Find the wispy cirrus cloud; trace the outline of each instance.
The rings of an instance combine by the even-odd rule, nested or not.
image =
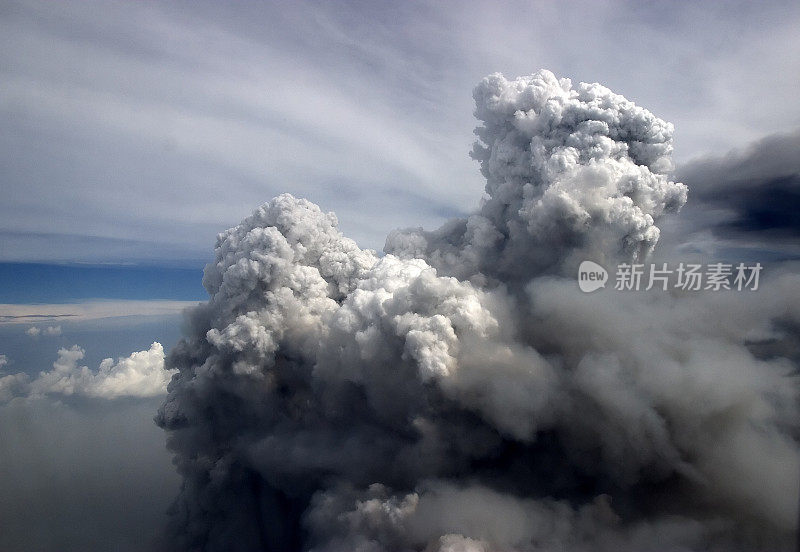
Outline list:
[[[253,206],[282,191],[309,198],[341,215],[343,228],[362,245],[379,249],[388,230],[407,225],[433,226],[472,209],[483,185],[466,153],[472,140],[470,86],[493,70],[522,75],[542,65],[586,82],[601,80],[677,124],[676,157],[679,163],[702,153],[718,153],[767,133],[800,125],[800,113],[793,100],[800,73],[796,24],[800,17],[796,3],[737,4],[735,10],[705,3],[673,10],[624,2],[575,4],[569,13],[547,4],[422,3],[373,6],[356,3],[235,4],[223,9],[212,2],[159,4],[103,3],[56,4],[32,1],[6,3],[1,21],[0,158],[4,173],[0,256],[6,259],[172,258],[176,255],[201,256],[219,228],[231,226]]]

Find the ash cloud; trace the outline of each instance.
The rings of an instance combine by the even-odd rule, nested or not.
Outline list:
[[[432,233],[421,229],[392,232],[387,240],[385,251],[406,258],[423,257],[442,272],[464,278],[473,277],[523,281],[546,272],[560,272],[589,256],[612,260],[622,257],[641,259],[655,247],[660,232],[654,221],[664,214],[678,211],[686,201],[686,186],[667,179],[671,164],[673,126],[599,84],[581,83],[573,88],[570,79],[558,79],[547,70],[510,81],[498,73],[485,78],[474,90],[475,114],[482,124],[475,131],[478,139],[470,155],[479,162],[486,181],[486,196],[478,212],[463,220],[454,220]]]
[[[211,299],[188,313],[186,337],[171,351],[165,366],[176,371],[155,421],[164,429],[184,484],[171,512],[169,550],[461,551],[790,550],[797,515],[798,461],[796,342],[786,330],[800,323],[800,279],[790,267],[776,272],[757,294],[579,293],[571,271],[584,257],[605,263],[646,258],[659,240],[658,220],[686,202],[686,186],[669,180],[672,126],[598,84],[577,84],[544,71],[511,81],[493,74],[475,88],[478,141],[472,152],[487,180],[486,196],[477,212],[434,231],[402,230],[388,236],[385,256],[361,249],[338,231],[336,216],[303,199],[280,195],[218,237],[214,261],[205,268],[204,284]]]

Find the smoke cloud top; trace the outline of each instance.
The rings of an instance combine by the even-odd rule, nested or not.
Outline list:
[[[166,367],[177,370],[156,420],[165,431],[184,485],[172,509],[169,549],[366,551],[735,550],[789,549],[796,516],[798,477],[796,345],[790,336],[800,323],[800,279],[790,271],[778,275],[756,295],[580,293],[571,274],[582,259],[606,263],[644,259],[659,240],[658,218],[680,209],[688,197],[685,185],[671,181],[672,126],[598,84],[578,84],[541,72],[511,81],[497,74],[485,78],[475,90],[478,141],[472,152],[486,178],[486,195],[477,213],[431,232],[417,229],[392,232],[382,257],[340,234],[336,217],[307,201],[283,194],[262,206],[239,225],[221,234],[203,280],[211,299],[188,313],[186,337],[169,353]]]
[[[463,278],[477,275],[525,281],[546,271],[558,271],[561,262],[580,260],[588,255],[641,258],[653,249],[660,235],[654,221],[666,212],[676,212],[686,201],[686,186],[669,181],[666,174],[671,170],[672,126],[599,84],[581,83],[573,89],[569,79],[558,79],[546,70],[510,82],[497,73],[486,78],[474,90],[477,118],[483,123],[475,130],[479,139],[471,153],[486,180],[486,196],[479,211],[465,220],[455,220],[435,232],[416,230],[392,232],[387,241],[386,251],[402,257],[423,257],[440,270]]]

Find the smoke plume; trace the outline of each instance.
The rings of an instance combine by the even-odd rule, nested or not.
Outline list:
[[[672,126],[598,84],[577,85],[544,71],[513,81],[492,74],[475,88],[478,141],[472,152],[486,178],[486,195],[477,213],[431,232],[415,229],[392,232],[382,256],[360,247],[337,230],[337,218],[308,201],[281,194],[220,236],[203,281],[211,299],[188,313],[186,336],[169,354],[166,367],[177,370],[156,421],[165,431],[184,485],[172,509],[169,550],[500,551],[779,550],[791,546],[798,483],[797,384],[792,334],[800,325],[800,278],[790,270],[778,275],[757,294],[580,293],[573,272],[583,258],[607,263],[644,259],[659,241],[658,219],[686,203],[686,186],[669,180]]]
[[[536,74],[510,81],[497,73],[486,78],[475,88],[476,116],[482,123],[475,131],[479,139],[470,155],[480,163],[487,194],[478,212],[464,220],[454,220],[437,231],[426,232],[421,229],[392,232],[387,240],[386,251],[404,258],[424,258],[442,272],[462,278],[498,278],[503,282],[526,280],[562,268],[562,263],[592,256],[601,258],[623,256],[640,259],[652,250],[660,235],[654,220],[666,212],[676,212],[686,201],[686,186],[667,180],[671,165],[673,126],[599,84],[580,83],[574,90],[569,79],[558,79],[546,70]]]

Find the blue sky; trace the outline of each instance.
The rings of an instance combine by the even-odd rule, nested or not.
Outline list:
[[[45,303],[72,302],[95,298],[140,300],[145,299],[202,300],[208,296],[201,284],[202,274],[202,265],[190,268],[132,265],[90,265],[31,263],[0,263],[0,303]]]

